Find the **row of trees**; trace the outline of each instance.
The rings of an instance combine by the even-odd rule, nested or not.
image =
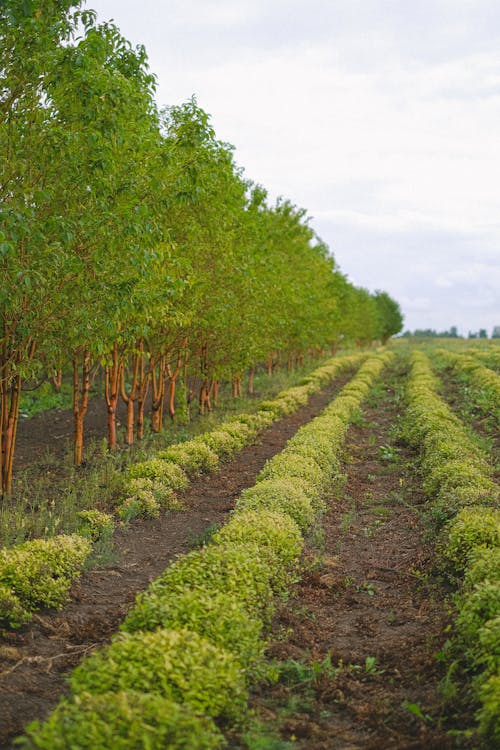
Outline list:
[[[308,351],[334,348],[345,339],[363,345],[399,332],[402,322],[398,306],[384,291],[372,294],[349,283],[310,226],[306,213],[283,198],[270,205],[265,189],[246,180],[234,161],[232,147],[217,140],[208,116],[194,100],[159,111],[154,101],[155,82],[142,47],[133,48],[111,23],[98,23],[95,13],[70,0],[1,0],[0,5],[0,308],[1,492],[10,491],[21,384],[48,374],[57,382],[65,369],[73,372],[76,465],[82,461],[83,426],[92,375],[100,365],[105,368],[105,395],[110,449],[116,445],[116,407],[121,394],[128,409],[126,440],[130,443],[144,431],[144,404],[150,391],[153,429],[160,430],[165,407],[173,417],[176,382],[187,367],[201,376],[200,409],[209,407],[211,394],[221,378],[231,378],[236,396],[243,372],[279,356],[293,361]]]

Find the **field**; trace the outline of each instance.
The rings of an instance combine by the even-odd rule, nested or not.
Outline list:
[[[26,533],[26,540],[9,538],[1,563],[3,629],[0,648],[0,690],[1,746],[6,748],[31,720],[23,746],[31,748],[164,747],[276,749],[496,747],[500,736],[498,639],[500,626],[498,548],[499,348],[492,343],[395,341],[389,347],[339,355],[321,364],[310,364],[299,374],[259,380],[262,391],[244,404],[233,398],[220,421],[212,414],[205,423],[192,419],[134,453],[85,467],[87,487],[100,486],[102,494],[78,491],[71,515],[56,506],[57,526],[46,534]],[[47,452],[38,466],[38,482],[45,467],[62,497],[78,473]],[[45,525],[50,507],[40,502],[28,515],[31,530]],[[8,528],[16,522],[15,509],[3,509]],[[48,411],[31,418],[40,424],[57,413]],[[39,549],[29,539],[39,536]]]

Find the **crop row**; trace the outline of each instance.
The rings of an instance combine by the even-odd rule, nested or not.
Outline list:
[[[88,657],[74,672],[70,680],[71,695],[63,700],[44,724],[32,723],[23,742],[26,748],[101,748],[190,748],[194,750],[224,747],[225,741],[220,729],[238,728],[245,724],[248,687],[269,673],[263,636],[277,603],[296,578],[305,535],[325,506],[321,497],[340,471],[340,455],[347,429],[373,382],[392,355],[387,353],[370,357],[322,414],[298,431],[283,451],[265,465],[255,486],[243,492],[228,523],[214,535],[209,545],[178,558],[137,600],[112,644]]]
[[[471,675],[473,688],[481,706],[477,714],[480,732],[494,743],[500,740],[500,533],[499,488],[492,479],[490,467],[480,450],[473,444],[461,422],[436,392],[437,383],[427,358],[421,351],[412,354],[412,367],[407,389],[408,408],[405,417],[405,437],[419,450],[426,494],[432,501],[432,515],[442,526],[442,554],[449,573],[459,582],[455,628],[455,652],[463,654],[464,668]]]
[[[229,458],[255,439],[256,435],[275,421],[305,405],[312,394],[316,393],[342,371],[358,364],[365,355],[357,354],[332,359],[305,377],[300,385],[283,390],[274,399],[262,402],[256,414],[241,414],[198,437],[159,452],[154,459],[130,466],[124,482],[124,495],[117,509],[120,519],[129,520],[137,515],[158,516],[162,507],[175,508],[175,491],[185,489],[189,483],[189,477],[197,473],[217,470],[220,461]],[[13,548],[0,550],[0,620],[13,628],[30,621],[33,611],[41,607],[62,607],[67,600],[71,584],[79,574],[92,550],[92,542],[111,536],[115,525],[111,515],[95,510],[80,512],[80,528],[78,534],[57,536],[51,539],[39,539],[23,543]]]
[[[460,354],[446,350],[441,350],[439,353],[460,378],[465,378],[473,392],[475,403],[482,412],[491,413],[500,424],[500,376],[496,372],[480,363],[473,357]]]

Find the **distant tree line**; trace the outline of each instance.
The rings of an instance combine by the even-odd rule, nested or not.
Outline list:
[[[434,329],[416,329],[413,331],[405,330],[402,336],[406,338],[410,337],[425,338],[465,338],[465,336],[459,335],[456,326],[451,326],[449,330],[441,331],[437,331]],[[482,328],[477,331],[468,331],[467,339],[488,339],[488,333],[486,329]],[[500,326],[494,326],[492,330],[491,337],[493,339],[500,338]]]

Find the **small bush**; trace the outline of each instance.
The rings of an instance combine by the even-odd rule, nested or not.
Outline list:
[[[456,625],[458,635],[464,642],[472,657],[476,658],[478,651],[478,639],[479,631],[488,621],[500,615],[500,587],[497,582],[485,581],[475,587],[473,591],[464,595],[459,602],[459,610]]]
[[[464,586],[466,590],[472,590],[474,586],[486,580],[492,582],[496,581],[500,583],[500,547],[490,548],[479,548],[475,547],[470,553],[464,579]]]
[[[26,609],[31,610],[43,606],[60,608],[67,600],[72,581],[78,576],[92,548],[91,542],[78,535],[60,535],[48,540],[40,539],[26,542],[13,548],[0,550],[0,584],[12,592]]]
[[[457,571],[463,571],[466,566],[470,553],[478,548],[500,547],[500,510],[489,508],[463,508],[449,525],[447,531],[447,541],[444,551],[445,556],[452,564]]]
[[[229,459],[240,449],[241,445],[240,441],[235,437],[227,432],[222,428],[202,434],[199,439],[207,445],[218,455],[220,459]]]
[[[298,478],[303,480],[313,488],[318,496],[326,485],[326,479],[324,474],[317,462],[315,460],[290,451],[290,453],[283,452],[282,454],[278,454],[266,464],[258,476],[258,483],[266,479],[289,479]]]
[[[261,557],[261,553],[257,545],[247,544],[228,544],[209,545],[179,558],[156,579],[145,593],[139,594],[137,601],[147,607],[149,598],[153,598],[153,607],[157,606],[154,597],[158,594],[163,598],[172,594],[179,595],[188,589],[231,594],[235,600],[243,604],[250,613],[258,616],[269,617],[273,610],[273,586],[275,574]]]
[[[271,550],[272,554],[284,564],[291,567],[299,557],[303,547],[303,539],[298,526],[290,517],[282,513],[265,510],[258,512],[239,512],[234,514],[229,522],[213,536],[213,542],[217,544],[222,543],[230,543],[234,544],[249,543]]]
[[[480,686],[479,693],[479,699],[482,705],[481,709],[477,712],[476,717],[479,722],[479,730],[482,735],[491,741],[491,747],[500,747],[500,672],[498,672],[491,676]]]
[[[197,715],[189,706],[184,706],[154,694],[119,691],[99,695],[83,694],[71,700],[63,700],[45,723],[34,722],[27,727],[26,736],[17,743],[27,750],[118,750],[185,750],[218,750],[225,746],[225,742],[211,719]]]
[[[247,700],[244,673],[233,655],[215,646],[199,635],[186,630],[175,631],[159,629],[153,632],[142,632],[118,637],[110,646],[95,653],[74,670],[70,680],[71,688],[76,694],[83,693],[101,694],[123,690],[150,693],[190,706],[195,710],[215,718],[220,717],[235,721],[240,719]]]
[[[487,621],[479,631],[479,636],[478,657],[476,661],[480,664],[487,674],[491,674],[500,670],[500,614]]]
[[[117,513],[120,519],[126,523],[138,517],[149,518],[155,518],[159,517],[161,509],[159,504],[152,492],[143,491],[135,496],[129,497],[122,502],[117,509]]]
[[[12,590],[12,589],[5,585],[0,583],[0,623],[16,628],[30,621],[32,616],[30,612],[24,608],[20,600]]]
[[[89,510],[81,511],[77,514],[79,519],[78,534],[95,542],[99,540],[106,541],[110,539],[113,534],[115,528],[113,518],[110,514],[93,509]]]
[[[170,447],[157,453],[158,458],[170,461],[181,466],[183,470],[191,474],[195,474],[203,472],[207,473],[217,470],[219,461],[217,454],[205,443],[199,439],[194,439]]]
[[[268,510],[286,514],[294,521],[302,531],[308,530],[314,522],[316,514],[311,501],[311,496],[306,494],[301,486],[292,479],[278,477],[260,481],[253,487],[243,491],[235,507],[236,512]]]
[[[189,483],[188,479],[184,471],[177,465],[169,461],[158,458],[155,458],[150,460],[133,464],[128,467],[127,471],[128,477],[132,479],[141,478],[145,478],[155,480],[159,480],[164,486],[173,490],[181,490],[186,489]]]
[[[158,628],[174,630],[187,629],[206,638],[216,645],[233,653],[241,665],[249,672],[262,671],[265,644],[261,637],[263,626],[262,621],[249,613],[242,604],[226,593],[206,592],[195,589],[180,593],[160,592],[138,603],[129,613],[122,627],[123,631],[130,633],[139,630],[154,630]]]

